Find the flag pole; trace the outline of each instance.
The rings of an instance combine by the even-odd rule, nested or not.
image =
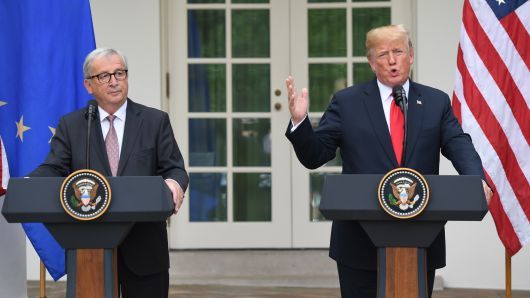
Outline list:
[[[40,293],[39,298],[46,298],[46,270],[44,264],[41,259],[40,264]]]
[[[506,292],[506,298],[510,298],[512,297],[511,278],[511,256],[508,251],[509,250],[505,249],[505,278],[506,286],[505,284]]]

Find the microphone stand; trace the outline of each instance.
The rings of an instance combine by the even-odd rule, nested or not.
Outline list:
[[[408,100],[404,93],[403,95],[403,99],[401,102],[402,108],[404,115],[404,132],[403,147],[403,151],[401,163],[401,167],[406,165],[406,156],[407,140],[408,120],[407,122],[408,114]]]
[[[92,121],[95,117],[97,114],[97,106],[92,104],[89,104],[87,112],[87,129],[86,150],[86,169],[90,169],[90,143],[91,127]]]

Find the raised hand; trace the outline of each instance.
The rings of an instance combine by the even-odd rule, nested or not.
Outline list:
[[[288,97],[289,109],[291,115],[291,119],[294,125],[296,125],[302,121],[306,117],[308,109],[309,102],[308,97],[308,88],[302,88],[301,96],[298,96],[296,89],[294,85],[294,79],[290,74],[285,81],[288,93]]]

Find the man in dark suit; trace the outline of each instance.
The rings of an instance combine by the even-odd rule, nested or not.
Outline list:
[[[308,91],[304,88],[300,97],[294,86],[293,78],[289,76],[286,81],[291,119],[286,135],[291,142],[298,158],[305,167],[314,169],[334,158],[338,146],[343,162],[343,174],[383,174],[400,166],[412,168],[425,175],[439,173],[440,152],[449,159],[460,174],[484,176],[480,159],[474,148],[469,136],[463,132],[451,108],[449,97],[439,90],[413,82],[409,79],[410,69],[414,59],[412,44],[407,30],[401,25],[392,25],[373,29],[367,33],[366,45],[368,61],[376,76],[374,80],[340,90],[334,95],[317,128],[313,130],[307,116],[308,104]],[[342,297],[376,297],[377,278],[376,274],[377,254],[376,249],[357,221],[333,221],[329,256],[337,262]],[[408,97],[408,132],[405,153],[399,151],[404,149],[391,140],[398,134],[391,135],[394,111],[403,112],[390,106],[395,104],[391,96],[393,87],[403,85]],[[435,269],[445,267],[445,238],[443,230],[427,250],[428,284],[430,296],[433,286]],[[492,192],[483,180],[484,190],[489,203]],[[407,164],[400,164],[403,153]]]
[[[99,117],[91,128],[90,153],[91,168],[107,176],[162,176],[172,193],[175,205],[174,214],[180,209],[188,182],[188,176],[185,170],[183,159],[173,134],[168,115],[161,111],[138,104],[128,98],[128,68],[125,56],[115,49],[96,49],[87,56],[84,64],[85,86],[88,92],[93,95],[98,104]],[[118,249],[118,276],[122,297],[167,297],[169,285],[169,261],[168,242],[165,222],[143,222],[135,224]],[[61,118],[51,143],[51,149],[46,159],[30,176],[66,176],[72,172],[86,167],[86,145],[87,123],[85,116],[86,109],[80,109]]]

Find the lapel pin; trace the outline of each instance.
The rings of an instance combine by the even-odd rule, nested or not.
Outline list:
[[[422,103],[422,102],[419,98],[417,101],[418,106],[419,105],[423,104]]]

